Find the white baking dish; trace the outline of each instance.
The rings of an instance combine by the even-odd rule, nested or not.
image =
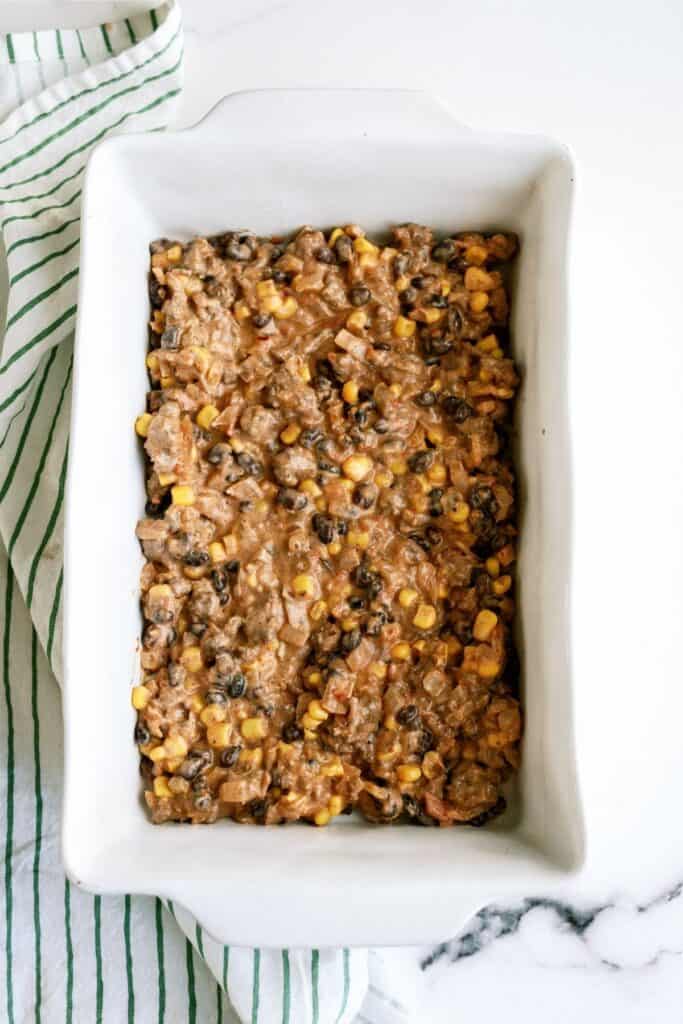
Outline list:
[[[543,891],[581,867],[584,839],[574,753],[570,635],[571,470],[567,404],[568,244],[574,172],[567,149],[547,138],[469,132],[428,96],[405,92],[251,92],[227,98],[190,132],[117,137],[97,148],[86,177],[66,532],[64,861],[72,881],[94,891],[154,893],[181,902],[219,940],[256,945],[382,945],[436,941],[448,936],[481,904],[506,892]],[[142,459],[131,424],[144,405],[148,307],[146,279],[149,240],[246,227],[262,233],[285,233],[305,223],[328,227],[353,220],[379,235],[392,223],[414,220],[442,230],[506,228],[519,232],[522,244],[514,293],[513,340],[523,379],[518,415],[522,532],[519,599],[526,731],[522,774],[509,811],[499,823],[485,830],[376,827],[349,818],[325,829],[244,827],[223,821],[211,827],[151,826],[142,805],[129,692],[138,672],[138,576],[142,557],[133,531],[144,504]]]

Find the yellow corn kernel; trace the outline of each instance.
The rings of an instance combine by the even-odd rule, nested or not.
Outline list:
[[[472,631],[474,638],[482,642],[487,640],[497,625],[498,619],[497,615],[492,611],[488,609],[483,609],[477,614]]]
[[[340,814],[344,807],[344,803],[343,798],[339,795],[333,795],[328,802],[327,810],[331,816],[336,816]]]
[[[205,347],[199,346],[191,346],[189,351],[191,351],[194,357],[196,366],[200,373],[205,373],[209,367],[210,363],[210,353]]]
[[[397,398],[401,397],[402,393],[403,393],[403,389],[401,385],[397,383],[390,384],[389,390],[394,397]]]
[[[311,380],[311,372],[307,364],[303,364],[298,371],[298,375],[304,383],[309,383]]]
[[[298,308],[298,304],[292,296],[288,296],[276,309],[271,310],[277,319],[286,319],[292,317],[296,312]]]
[[[512,584],[512,578],[508,575],[504,575],[494,581],[492,589],[497,596],[501,596],[508,592]]]
[[[204,430],[208,430],[213,422],[219,414],[219,410],[212,404],[206,404],[197,415],[196,420],[197,425]]]
[[[426,641],[423,639],[415,641],[412,645],[413,649],[417,651],[420,655],[424,649],[426,645]]]
[[[223,705],[215,704],[209,704],[201,710],[199,717],[204,725],[209,726],[226,720],[227,716],[227,710]]]
[[[175,776],[170,779],[168,784],[170,789],[174,795],[183,795],[189,791],[189,782],[183,778],[178,776]]]
[[[280,432],[280,438],[284,443],[289,445],[294,443],[298,438],[301,433],[301,427],[295,423],[291,423]]]
[[[316,740],[316,734],[314,730],[308,729],[304,729],[304,740],[309,741]]]
[[[404,783],[413,783],[420,779],[422,771],[419,765],[415,764],[402,764],[397,766],[396,773],[399,780]]]
[[[239,759],[239,763],[254,770],[260,769],[263,759],[263,749],[259,747],[257,748],[243,750],[240,754]]]
[[[319,700],[315,699],[309,703],[307,713],[313,719],[320,722],[327,720],[329,716],[329,714],[323,707]]]
[[[317,497],[321,496],[322,492],[320,488],[313,479],[304,479],[299,486],[299,491],[311,497],[317,498]]]
[[[372,459],[364,455],[352,455],[345,460],[342,466],[344,474],[351,480],[355,482],[359,482],[365,479],[372,470],[373,466]]]
[[[426,475],[431,483],[440,485],[446,482],[447,478],[447,473],[446,468],[441,464],[437,463],[428,468]]]
[[[351,617],[346,618],[342,619],[340,624],[343,632],[350,632],[356,627],[357,623],[355,619]]]
[[[312,576],[305,574],[300,574],[295,577],[292,582],[292,588],[295,594],[302,596],[310,596],[314,594],[315,590],[315,582]]]
[[[147,755],[155,764],[166,758],[167,754],[165,747],[163,745],[159,745],[150,749]]]
[[[359,256],[358,263],[360,268],[373,268],[377,266],[378,258],[376,254],[370,253],[361,253]]]
[[[207,727],[206,736],[210,746],[216,748],[229,746],[232,734],[232,728],[230,724],[226,722],[215,722]]]
[[[493,352],[498,345],[496,336],[494,334],[490,334],[480,340],[476,345],[477,350],[481,352],[488,353]]]
[[[408,470],[408,465],[405,459],[401,458],[396,458],[389,463],[389,468],[394,475],[397,476],[405,475]]]
[[[195,500],[195,496],[193,488],[190,486],[176,485],[171,488],[172,504],[179,506],[190,506],[194,504]]]
[[[340,553],[342,549],[342,543],[338,540],[334,540],[336,541],[331,542],[327,547],[329,554],[334,556]]]
[[[476,314],[483,312],[487,305],[488,305],[489,297],[487,293],[483,291],[476,291],[471,293],[469,301],[470,310]]]
[[[336,240],[344,234],[343,228],[335,227],[331,233],[328,239],[328,245],[331,246],[336,242]]]
[[[413,619],[413,623],[417,628],[425,630],[433,627],[436,621],[436,610],[433,606],[426,604],[420,604],[416,613]]]
[[[343,768],[340,761],[336,760],[321,767],[320,772],[324,777],[339,777],[343,775]]]
[[[411,588],[402,588],[399,593],[398,597],[399,603],[403,608],[409,608],[414,603],[418,596],[418,592]]]
[[[499,359],[503,358],[503,354],[504,355],[503,351],[500,347],[496,347],[492,352],[491,354],[494,358]]]
[[[316,686],[322,682],[322,676],[320,672],[316,671],[310,673],[307,677],[307,682],[312,685]]]
[[[426,435],[430,442],[435,445],[439,445],[443,442],[445,435],[445,431],[441,425],[436,424],[429,427],[426,432]]]
[[[268,279],[257,283],[255,288],[257,296],[261,299],[278,294],[275,282],[272,278]]]
[[[370,674],[379,679],[383,679],[386,677],[388,670],[386,663],[380,662],[373,662],[370,666],[369,670]]]
[[[415,322],[410,320],[403,316],[399,315],[394,323],[393,330],[395,335],[400,338],[410,338],[415,334],[416,328]]]
[[[324,497],[320,497],[316,499],[315,505],[318,512],[325,512],[327,509],[327,502]]]
[[[485,564],[488,575],[496,580],[500,573],[500,565],[499,560],[494,556],[488,557]]]
[[[184,758],[188,751],[188,744],[184,737],[180,735],[174,735],[166,738],[164,745],[169,756],[175,758]]]
[[[146,366],[151,372],[155,374],[159,372],[159,359],[156,353],[149,353],[146,358]]]
[[[430,386],[429,391],[435,393],[440,393],[443,388],[442,380],[436,378]]]
[[[195,567],[193,566],[185,566],[183,569],[183,573],[187,579],[197,580],[203,578],[206,574],[208,568],[204,565]]]
[[[243,321],[249,318],[251,314],[251,310],[247,304],[243,302],[236,302],[233,310],[235,318],[239,321]]]
[[[226,559],[226,554],[224,546],[220,541],[215,541],[209,544],[208,549],[209,556],[213,564],[218,564],[222,562]]]
[[[354,240],[353,246],[356,252],[360,254],[365,254],[377,256],[379,253],[379,247],[370,242],[366,237],[359,237]]]
[[[198,646],[189,646],[183,650],[180,658],[182,665],[190,672],[199,672],[203,666],[201,650]]]
[[[339,481],[339,485],[345,489],[349,494],[354,491],[355,487],[354,481],[348,478],[342,477]]]
[[[357,383],[353,381],[347,381],[342,388],[342,396],[345,402],[352,405],[357,404],[359,397],[359,388]]]
[[[402,275],[397,278],[395,283],[395,287],[398,292],[401,292],[408,288],[410,284],[410,279],[407,275]]]
[[[172,376],[162,376],[160,381],[162,389],[167,389],[175,385],[175,378]]]
[[[301,722],[306,732],[311,732],[315,735],[315,730],[319,727],[320,721],[314,718],[310,715],[305,712],[301,719]]]
[[[155,584],[149,588],[147,595],[150,600],[157,601],[172,597],[173,593],[171,586],[168,584],[163,583],[161,584]]]
[[[346,327],[350,329],[362,330],[368,324],[368,317],[365,311],[361,310],[357,310],[347,316]]]
[[[166,776],[158,776],[154,781],[153,787],[155,796],[159,798],[171,798],[173,795],[168,785],[168,780]]]
[[[318,621],[324,617],[327,613],[328,608],[327,603],[323,600],[317,600],[311,607],[309,611],[309,617],[314,621]]]
[[[365,531],[352,531],[350,530],[347,535],[347,542],[349,546],[356,547],[363,551],[368,549],[370,542],[370,534]]]
[[[422,315],[423,321],[429,324],[433,324],[439,321],[444,316],[444,310],[438,309],[433,307],[429,307],[423,311]]]
[[[170,485],[174,483],[177,479],[176,474],[172,473],[167,474],[163,473],[158,474],[158,479],[161,486],[165,487]]]
[[[462,649],[462,644],[457,638],[453,636],[449,636],[446,641],[446,645],[448,650],[448,656],[454,656],[459,654]]]
[[[379,470],[375,476],[375,482],[379,487],[384,488],[391,486],[393,482],[393,474],[385,470]]]
[[[481,658],[477,665],[477,672],[480,677],[486,679],[492,679],[496,677],[500,670],[500,666],[498,662],[491,658]]]
[[[267,723],[265,719],[258,717],[253,717],[243,720],[240,727],[242,736],[248,740],[257,740],[262,739],[267,735],[268,729]]]
[[[137,710],[143,710],[147,705],[151,695],[146,686],[142,685],[139,685],[132,688],[131,697],[132,706]]]
[[[325,826],[329,823],[331,817],[330,812],[326,809],[320,809],[314,816],[314,821],[315,825],[320,827]]]
[[[254,590],[258,585],[258,579],[256,573],[250,573],[247,578],[248,585]]]
[[[389,731],[398,731],[398,724],[394,715],[390,714],[384,718],[383,725],[384,728]]]
[[[409,644],[405,642],[401,642],[394,645],[391,650],[391,656],[394,661],[405,661],[410,659],[411,655],[411,648]]]
[[[453,509],[448,512],[448,518],[455,523],[463,523],[468,519],[470,512],[469,504],[458,500],[455,504]]]
[[[475,244],[468,246],[465,252],[465,257],[468,263],[480,266],[484,263],[487,257],[487,249],[482,246]]]
[[[196,714],[200,714],[203,709],[204,705],[203,699],[200,694],[195,693],[191,697],[189,701],[189,706],[190,710]]]
[[[472,292],[488,290],[492,288],[494,284],[494,280],[489,273],[478,267],[470,267],[465,271],[464,282],[465,286],[468,291]]]
[[[135,430],[138,435],[143,438],[147,437],[149,427],[153,418],[151,414],[147,413],[143,413],[136,418],[135,423]]]
[[[450,294],[451,290],[451,284],[449,280],[444,278],[441,282],[440,285],[441,294],[446,297]]]
[[[166,250],[166,256],[169,262],[179,262],[182,257],[182,249],[181,245],[177,244],[172,246]]]

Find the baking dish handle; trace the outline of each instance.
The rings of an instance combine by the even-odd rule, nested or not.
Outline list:
[[[456,120],[443,103],[427,93],[413,90],[355,89],[310,90],[306,89],[281,90],[273,89],[248,91],[231,94],[220,100],[190,131],[198,136],[212,136],[216,131],[229,132],[233,141],[273,146],[281,139],[289,144],[296,142],[313,142],[323,145],[328,141],[366,139],[377,142],[408,138],[414,143],[438,142],[468,133],[470,129]]]

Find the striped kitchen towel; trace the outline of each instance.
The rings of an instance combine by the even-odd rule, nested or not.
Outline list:
[[[63,877],[59,847],[59,809],[62,772],[59,680],[61,668],[62,529],[79,253],[80,203],[84,165],[94,145],[113,132],[163,129],[170,121],[181,89],[183,50],[181,17],[177,3],[170,2],[149,13],[92,29],[45,31],[0,37],[0,225],[5,248],[9,291],[0,369],[0,593],[1,678],[0,747],[7,763],[0,782],[0,829],[4,835],[4,882],[0,896],[3,1006],[6,1021],[123,1022],[242,1021],[264,1024],[345,1024],[351,1020],[380,1022],[417,1020],[384,988],[386,962],[375,952],[369,980],[367,951],[263,950],[224,947],[212,941],[183,909],[146,897],[101,898],[77,890]]]

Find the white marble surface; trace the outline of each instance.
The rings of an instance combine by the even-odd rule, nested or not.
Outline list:
[[[288,0],[186,0],[187,78],[180,123],[191,124],[225,93],[246,88],[288,86],[417,87],[444,98],[461,120],[476,126],[552,134],[571,145],[580,165],[572,307],[572,414],[575,445],[577,550],[573,612],[580,775],[586,802],[589,846],[587,871],[561,894],[522,893],[517,903],[484,911],[445,947],[400,951],[402,991],[419,995],[413,1024],[449,1024],[475,1014],[478,1020],[526,1024],[608,1021],[672,1024],[681,1020],[683,1000],[683,831],[681,805],[683,693],[679,636],[683,633],[683,480],[681,394],[683,363],[680,268],[683,231],[683,62],[683,8],[677,0],[582,0],[552,4],[539,0],[434,0],[430,5],[408,0]],[[2,28],[43,27],[66,19],[98,21],[103,10],[146,6],[136,4],[0,4]]]

